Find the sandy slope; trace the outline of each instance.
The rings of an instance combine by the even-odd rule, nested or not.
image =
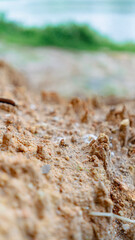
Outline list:
[[[131,219],[135,219],[135,193],[134,189],[135,179],[135,114],[134,110],[135,102],[129,102],[124,105],[123,100],[119,99],[119,104],[116,104],[115,99],[89,99],[73,98],[69,100],[65,100],[55,93],[39,92],[35,95],[31,90],[26,88],[25,80],[22,76],[7,65],[1,62],[0,67],[0,81],[1,85],[0,96],[10,98],[17,103],[18,107],[14,107],[6,104],[0,104],[0,219],[0,240],[66,240],[70,239],[79,240],[91,240],[98,239],[107,240],[112,239],[123,240],[135,239],[134,224],[119,220],[100,217],[91,216],[91,212],[111,212]],[[115,103],[114,108],[110,108],[109,104]]]

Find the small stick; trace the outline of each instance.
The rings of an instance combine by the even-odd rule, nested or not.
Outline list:
[[[91,212],[90,214],[91,216],[104,217],[109,217],[118,219],[124,221],[135,224],[135,220],[120,216],[112,213],[100,212]]]
[[[0,103],[5,103],[13,106],[17,106],[17,105],[13,100],[5,98],[0,98]]]

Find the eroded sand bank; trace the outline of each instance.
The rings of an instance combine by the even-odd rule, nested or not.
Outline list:
[[[0,62],[0,96],[14,100],[19,107],[10,106],[6,104],[0,103],[0,217],[1,221],[0,228],[0,240],[22,240],[26,239],[35,240],[64,240],[68,239],[81,240],[86,240],[101,239],[105,240],[114,239],[120,240],[131,239],[135,239],[135,235],[134,224],[113,218],[91,216],[91,212],[109,212],[135,220],[135,190],[134,192],[135,176],[135,101],[130,101],[126,102],[124,99],[108,98],[73,98],[67,100],[53,92],[40,91],[36,94],[32,90],[28,89],[24,77],[3,62]]]

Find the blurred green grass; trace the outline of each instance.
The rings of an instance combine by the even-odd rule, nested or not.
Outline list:
[[[19,24],[13,22],[9,22],[3,15],[0,15],[0,40],[5,41],[9,43],[13,43],[26,46],[52,46],[66,49],[75,50],[103,50],[122,51],[135,52],[135,43],[130,43],[122,44],[116,43],[105,37],[101,35],[96,31],[92,29],[88,26],[83,24],[68,23],[56,25],[49,25],[45,27],[25,27]]]

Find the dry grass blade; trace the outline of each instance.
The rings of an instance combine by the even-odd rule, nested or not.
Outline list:
[[[109,217],[114,218],[127,222],[135,224],[135,220],[134,220],[124,217],[111,213],[103,212],[91,212],[90,214],[91,216],[104,217]]]

